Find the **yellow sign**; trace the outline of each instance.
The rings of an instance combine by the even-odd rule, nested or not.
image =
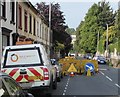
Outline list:
[[[38,79],[43,80],[43,76],[30,76],[29,75],[28,80],[37,80]]]
[[[77,70],[74,65],[75,64],[71,64],[68,70],[68,72],[77,72]]]

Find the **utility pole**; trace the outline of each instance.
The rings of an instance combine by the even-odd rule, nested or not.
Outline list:
[[[106,48],[105,55],[107,59],[108,56],[108,24],[106,24],[107,28],[106,37]]]
[[[108,24],[106,24],[107,26],[106,38],[106,51],[108,51]]]
[[[97,52],[100,52],[98,51],[99,49],[99,30],[98,32],[97,43]]]
[[[2,10],[1,5],[2,5],[1,2],[2,4],[1,0],[0,1],[0,68],[1,70],[1,65],[2,53],[2,29],[1,25],[2,27],[1,22],[1,17],[2,12],[1,8]]]

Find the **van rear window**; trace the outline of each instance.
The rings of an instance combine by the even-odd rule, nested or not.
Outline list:
[[[38,65],[42,64],[42,61],[40,53],[40,49],[36,47],[37,48],[29,48],[15,49],[10,49],[6,50],[5,58],[4,67],[20,67]]]

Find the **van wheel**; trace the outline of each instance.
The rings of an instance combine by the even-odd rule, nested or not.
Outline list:
[[[52,85],[52,89],[56,90],[57,88],[57,80],[56,78]]]

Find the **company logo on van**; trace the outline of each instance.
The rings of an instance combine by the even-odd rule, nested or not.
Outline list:
[[[18,58],[18,55],[14,54],[12,54],[11,57],[11,61],[13,62],[17,62]]]

